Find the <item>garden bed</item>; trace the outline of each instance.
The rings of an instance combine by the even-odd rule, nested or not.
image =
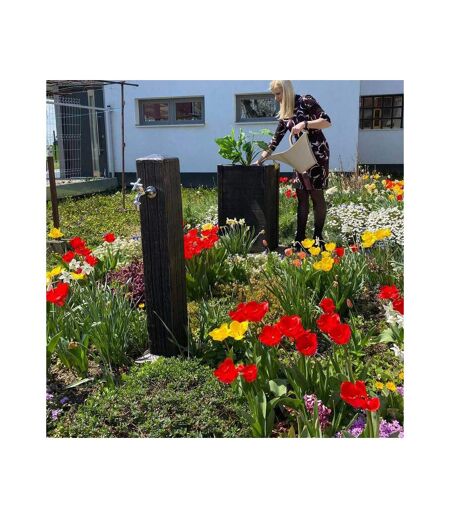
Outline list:
[[[274,252],[249,253],[255,236],[243,221],[229,220],[223,229],[217,227],[217,189],[182,189],[189,324],[189,347],[179,359],[134,364],[148,348],[147,321],[138,211],[132,208],[133,195],[125,195],[130,210],[121,211],[122,193],[98,195],[60,202],[61,230],[68,243],[68,255],[49,252],[47,280],[48,436],[66,437],[403,437],[403,184],[375,174],[371,176],[332,177],[326,194],[328,217],[325,229],[326,251],[316,247],[314,241],[306,239],[299,254],[290,247],[295,231],[297,199],[289,180],[281,179],[279,217],[280,247]],[[312,236],[312,214],[306,232]],[[48,203],[48,222],[52,211]]]

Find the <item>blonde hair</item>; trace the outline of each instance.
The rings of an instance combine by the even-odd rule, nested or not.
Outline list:
[[[281,88],[283,93],[282,101],[280,104],[280,109],[277,115],[279,119],[291,118],[294,114],[295,99],[295,95],[292,83],[290,80],[272,80],[270,84],[270,90],[273,92],[275,88]]]

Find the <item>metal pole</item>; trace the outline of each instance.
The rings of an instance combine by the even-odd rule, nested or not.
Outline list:
[[[122,207],[125,211],[125,155],[124,126],[124,107],[125,103],[124,98],[124,84],[122,81],[121,86],[121,118],[122,140],[122,203]]]
[[[57,197],[56,185],[54,169],[54,165],[53,156],[47,156],[47,165],[49,176],[50,189],[52,209],[53,223],[54,228],[60,228],[60,224],[59,217]]]

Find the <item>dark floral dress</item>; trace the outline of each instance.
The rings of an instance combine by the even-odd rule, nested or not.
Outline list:
[[[330,117],[323,110],[314,98],[310,95],[301,96],[296,94],[295,98],[294,117],[287,119],[280,119],[277,128],[271,141],[268,146],[273,152],[287,131],[291,131],[294,126],[299,123],[305,121],[312,121],[321,118],[328,120],[331,123]],[[312,150],[318,163],[306,172],[311,182],[312,189],[326,189],[328,186],[329,164],[329,157],[330,153],[328,144],[322,131],[317,129],[308,129],[308,135]],[[303,189],[308,187],[302,177],[301,172],[294,171],[295,175],[294,181],[297,189]],[[299,136],[295,136],[295,140],[298,140]]]

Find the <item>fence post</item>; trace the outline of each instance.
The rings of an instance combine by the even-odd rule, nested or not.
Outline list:
[[[60,228],[59,214],[58,207],[57,195],[53,156],[50,155],[48,150],[47,155],[47,166],[49,177],[49,183],[52,209],[53,225],[56,228]]]
[[[148,157],[137,159],[137,177],[141,179],[143,188],[150,192],[140,198],[140,213],[145,285],[145,291],[150,350],[153,354],[167,356],[178,355],[180,351],[162,322],[168,327],[181,346],[187,347],[187,317],[186,274],[185,270],[180,170],[178,158],[169,158],[158,155],[152,155]]]

